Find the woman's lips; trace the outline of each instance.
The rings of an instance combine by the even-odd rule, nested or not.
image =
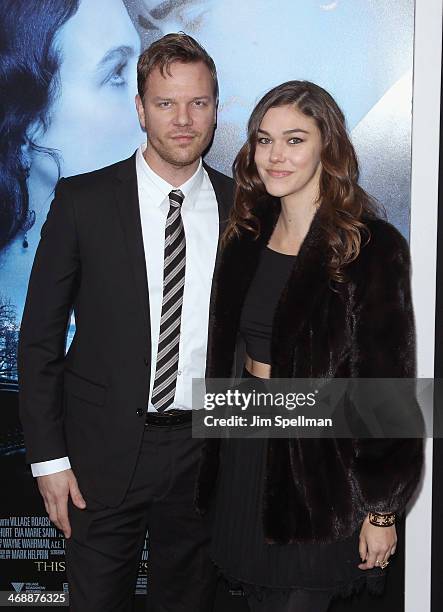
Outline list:
[[[269,170],[268,168],[267,173],[273,178],[284,178],[292,174],[292,172],[290,171],[285,171]]]

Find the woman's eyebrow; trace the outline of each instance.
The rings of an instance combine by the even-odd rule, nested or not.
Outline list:
[[[100,69],[104,67],[110,63],[115,63],[116,60],[128,59],[134,56],[135,51],[134,47],[122,45],[117,47],[112,48],[106,52],[102,59],[101,59],[97,65],[97,68]]]
[[[310,133],[306,130],[299,128],[295,128],[293,129],[289,129],[282,132],[283,134],[298,133],[303,133],[308,134]],[[267,131],[260,128],[259,127],[258,131],[268,136],[270,136],[270,135]]]

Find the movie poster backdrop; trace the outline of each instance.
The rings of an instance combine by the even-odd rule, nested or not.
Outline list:
[[[93,170],[130,156],[145,137],[138,124],[134,103],[136,91],[136,62],[141,49],[168,32],[183,31],[197,38],[215,59],[220,83],[220,101],[216,134],[207,162],[230,175],[232,162],[245,137],[247,120],[256,101],[269,88],[290,79],[309,79],[328,89],[342,107],[361,165],[361,184],[385,206],[388,218],[408,239],[410,214],[411,124],[414,12],[414,0],[280,0],[274,3],[267,0],[167,0],[32,0],[0,0],[0,474],[1,482],[0,545],[0,590],[30,591],[67,590],[63,535],[50,523],[25,460],[23,438],[18,417],[16,352],[19,329],[33,257],[58,178]],[[137,586],[138,595],[146,592],[149,548],[145,546]],[[70,321],[67,344],[72,340],[76,322]]]

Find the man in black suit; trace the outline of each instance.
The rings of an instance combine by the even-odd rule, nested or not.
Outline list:
[[[216,69],[211,58],[195,40],[184,34],[169,34],[150,46],[139,58],[137,112],[148,139],[130,159],[91,173],[60,180],[41,237],[32,272],[21,330],[19,353],[21,417],[25,435],[27,455],[51,520],[65,533],[72,611],[130,611],[140,556],[147,528],[149,537],[148,611],[207,612],[212,609],[214,572],[207,556],[208,527],[193,509],[194,485],[202,441],[191,437],[191,379],[205,375],[207,338],[213,276],[220,236],[227,219],[232,198],[232,180],[202,163],[201,156],[210,143],[215,129],[218,92]],[[73,307],[77,332],[65,356],[66,328]]]

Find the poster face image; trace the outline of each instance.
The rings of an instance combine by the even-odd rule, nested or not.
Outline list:
[[[25,2],[3,2],[5,37],[10,45],[11,71],[20,58],[29,73],[49,67],[52,71],[44,86],[21,74],[6,81],[5,123],[14,128],[4,134],[7,165],[0,170],[3,193],[0,256],[1,353],[0,378],[16,381],[15,340],[21,317],[34,254],[58,178],[99,168],[129,156],[143,139],[134,108],[136,88],[136,62],[140,49],[169,31],[183,30],[196,37],[216,60],[220,84],[218,128],[206,161],[229,175],[233,160],[244,140],[247,120],[256,100],[270,87],[290,79],[309,79],[327,88],[343,108],[361,163],[361,183],[387,208],[388,217],[407,236],[409,231],[410,125],[412,70],[413,1],[398,2],[394,11],[387,0],[338,0],[334,2],[281,0],[277,5],[261,0],[243,4],[230,0],[184,0],[164,3],[151,0],[87,0],[39,2],[26,17],[37,25],[34,38],[28,39],[24,59],[20,50],[26,34]],[[40,44],[42,35],[52,40],[51,52],[45,57]],[[26,121],[19,121],[19,111],[26,111]]]
[[[0,9],[1,39],[7,41],[10,57],[4,57],[2,92],[6,90],[2,142],[4,163],[0,171],[1,194],[0,305],[4,312],[0,327],[0,337],[5,338],[8,329],[17,327],[21,319],[29,277],[42,226],[46,217],[56,184],[60,176],[70,176],[108,165],[131,154],[143,137],[134,108],[134,98],[136,91],[136,64],[140,49],[140,39],[121,0],[97,0],[65,1],[58,0],[53,2],[40,1],[33,3],[31,11],[27,2],[2,2]],[[8,353],[0,361],[0,376],[7,379],[16,379],[15,356]],[[48,53],[45,48],[46,40],[52,44]]]
[[[330,91],[342,109],[361,165],[361,185],[385,207],[388,219],[408,238],[410,205],[412,73],[413,61],[414,0],[362,0],[248,0],[53,0],[0,0],[0,181],[0,404],[4,416],[0,430],[0,485],[8,494],[1,513],[0,559],[9,564],[4,589],[14,582],[32,582],[65,588],[63,537],[45,520],[45,512],[29,471],[25,469],[24,450],[17,413],[17,339],[34,255],[58,179],[100,168],[130,156],[146,137],[139,125],[135,108],[137,58],[141,50],[168,32],[184,31],[197,39],[215,60],[221,93],[215,138],[205,160],[216,169],[230,175],[233,161],[245,138],[247,121],[256,102],[269,88],[291,79],[311,80]],[[141,594],[146,585],[147,554],[145,550],[138,587]],[[68,344],[76,330],[73,320],[68,330]]]

